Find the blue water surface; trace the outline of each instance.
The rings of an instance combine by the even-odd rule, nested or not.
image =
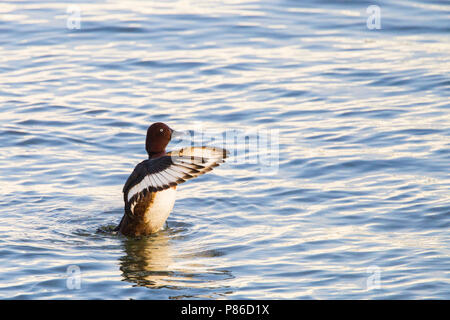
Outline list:
[[[0,291],[1,299],[450,299],[450,289],[450,4],[445,0],[355,1],[295,0],[121,1],[5,0],[0,5]],[[211,137],[223,136],[231,130],[251,136],[251,132],[272,133],[277,153],[270,167],[263,160],[267,150],[238,138],[229,161],[208,174],[179,186],[175,205],[166,230],[149,237],[130,239],[108,231],[119,222],[123,212],[122,186],[136,164],[147,157],[144,147],[147,125],[157,121],[165,122],[173,128]],[[169,148],[176,148],[188,141],[174,141]],[[220,146],[220,139],[210,139],[211,145]],[[246,161],[245,153],[252,159],[252,151],[258,161]]]

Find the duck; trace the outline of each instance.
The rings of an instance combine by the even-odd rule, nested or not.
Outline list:
[[[133,237],[144,236],[156,233],[164,228],[166,221],[175,205],[177,186],[180,184],[204,174],[223,163],[230,153],[224,148],[205,146],[193,146],[174,151],[166,152],[166,148],[173,137],[179,136],[180,132],[172,129],[163,122],[155,122],[148,127],[146,135],[145,148],[149,158],[136,165],[133,171],[126,181],[123,187],[124,213],[122,218],[115,230],[126,236]]]

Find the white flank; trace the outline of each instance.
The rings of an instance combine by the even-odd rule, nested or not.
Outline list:
[[[159,231],[164,225],[173,208],[176,198],[176,187],[173,187],[162,191],[156,192],[152,203],[145,213],[145,220],[147,224],[149,224],[153,232]]]

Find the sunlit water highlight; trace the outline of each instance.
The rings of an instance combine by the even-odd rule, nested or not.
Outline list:
[[[81,29],[67,29],[68,2],[48,0],[38,4],[34,1],[2,1],[0,9],[0,299],[181,299],[185,298],[344,299],[392,298],[397,299],[450,298],[450,198],[449,7],[448,1],[377,1],[381,11],[381,30],[368,30],[366,9],[372,2],[300,1],[109,1],[71,2],[81,8]],[[199,126],[220,133],[229,130],[279,130],[279,158],[277,174],[266,172],[256,163],[229,161],[211,173],[182,185],[166,231],[141,239],[128,239],[108,231],[123,216],[122,186],[136,163],[146,158],[144,142],[147,125],[160,120],[179,130],[195,130]],[[72,265],[79,267],[80,289],[69,286],[67,268]],[[245,142],[239,142],[238,149],[245,149]]]

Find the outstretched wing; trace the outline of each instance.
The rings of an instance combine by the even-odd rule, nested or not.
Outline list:
[[[173,151],[162,157],[146,160],[138,164],[128,179],[123,189],[125,201],[130,202],[134,197],[136,201],[143,193],[165,190],[172,187],[210,171],[224,161],[228,153],[225,149],[210,147],[188,147],[177,151]]]
[[[183,166],[196,165],[203,168],[199,168],[200,173],[195,174],[194,172],[194,177],[205,173],[224,162],[224,160],[229,154],[227,150],[220,148],[202,146],[204,147],[187,147],[177,151],[173,151],[168,153],[174,163],[179,166]]]

